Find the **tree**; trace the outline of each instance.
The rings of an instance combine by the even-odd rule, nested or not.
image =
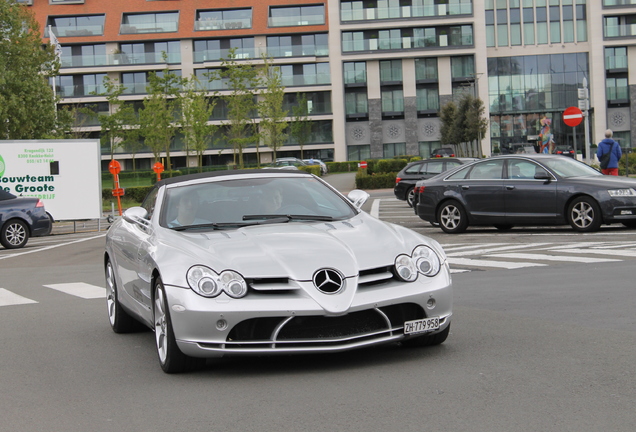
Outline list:
[[[63,135],[65,131],[70,129],[70,124],[65,124],[70,118],[63,115],[64,122],[58,121],[56,114],[56,98],[50,84],[50,79],[56,75],[60,66],[52,46],[47,43],[43,48],[39,25],[30,11],[23,6],[12,1],[0,1],[0,139],[42,139]]]
[[[149,76],[148,95],[144,98],[143,107],[139,112],[140,132],[145,139],[145,144],[151,148],[156,162],[160,160],[162,151],[165,151],[167,164],[166,169],[171,171],[170,148],[171,142],[176,132],[175,120],[177,109],[177,97],[182,81],[175,73],[165,69],[161,74],[150,72]]]
[[[222,96],[228,107],[228,118],[225,136],[234,149],[234,163],[237,163],[236,157],[238,153],[238,166],[244,168],[243,153],[243,148],[258,139],[254,126],[254,118],[257,107],[254,96],[254,90],[258,84],[258,72],[252,64],[235,62],[236,49],[232,48],[229,52],[229,58],[222,61],[222,69],[220,73],[221,78],[225,78],[228,83],[229,93]]]
[[[441,108],[440,113],[440,119],[442,124],[440,129],[441,141],[443,144],[458,145],[462,140],[460,131],[456,126],[457,113],[458,109],[454,102],[450,101]]]
[[[312,123],[308,117],[308,107],[306,95],[304,94],[297,93],[296,98],[296,103],[292,108],[293,121],[290,126],[290,132],[298,144],[301,150],[301,159],[304,159],[303,150],[304,145],[308,142],[312,129]]]
[[[111,159],[113,159],[115,150],[118,147],[123,146],[123,142],[129,139],[129,131],[130,125],[136,123],[133,107],[127,104],[122,103],[120,97],[126,89],[123,85],[119,84],[117,79],[113,80],[106,76],[103,81],[105,92],[98,95],[106,97],[109,104],[109,114],[101,114],[98,116],[101,126],[101,143],[102,147],[107,146],[110,148]]]
[[[180,94],[180,104],[182,117],[181,124],[185,138],[186,150],[186,159],[188,159],[190,147],[195,150],[197,155],[197,165],[201,171],[203,153],[210,145],[217,126],[213,124],[208,123],[214,109],[216,101],[207,97],[205,92],[201,88],[199,81],[194,77],[189,80],[184,80],[185,91]]]
[[[466,108],[464,118],[464,141],[477,143],[475,150],[478,153],[473,156],[481,156],[481,142],[487,131],[488,121],[485,117],[485,107],[482,100],[471,95],[465,96]]]
[[[273,150],[273,155],[275,161],[276,159],[276,152],[285,143],[287,136],[285,132],[288,126],[286,119],[288,111],[283,109],[284,97],[284,90],[280,68],[273,66],[272,61],[263,55],[264,66],[261,70],[261,85],[263,88],[260,92],[260,100],[258,107],[261,119],[260,125],[262,140],[264,144]]]

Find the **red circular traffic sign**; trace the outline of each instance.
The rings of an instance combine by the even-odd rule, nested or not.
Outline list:
[[[367,163],[366,161],[362,161],[359,163],[359,167],[362,168],[367,168]]]
[[[159,174],[164,171],[164,167],[162,163],[158,162],[156,162],[153,167],[153,171],[158,174]]]
[[[110,173],[113,175],[118,175],[121,170],[121,166],[119,162],[115,160],[112,160],[109,164],[108,168],[109,168]]]
[[[568,107],[563,113],[563,119],[564,123],[568,126],[574,127],[580,124],[583,119],[583,114],[581,110],[577,107]]]

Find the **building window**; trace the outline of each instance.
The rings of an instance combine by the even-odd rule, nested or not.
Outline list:
[[[86,2],[83,0],[49,0],[49,4],[82,4]]]
[[[275,58],[288,57],[317,56],[327,56],[329,52],[328,47],[328,34],[306,34],[304,35],[274,36],[267,37],[267,55]]]
[[[95,36],[103,35],[105,15],[91,15],[88,16],[49,17],[45,31],[45,37],[49,37],[48,32],[48,26],[50,25],[54,34],[59,37]]]
[[[460,79],[475,78],[474,56],[457,56],[455,57],[451,57],[451,75],[453,79]]]
[[[425,58],[423,59],[415,59],[415,67],[416,79],[418,82],[425,81],[437,81],[438,77],[437,58]]]
[[[230,10],[203,10],[197,11],[197,15],[195,25],[195,30],[210,30],[233,29],[252,28],[252,9],[232,9]]]
[[[433,47],[464,47],[473,45],[473,33],[471,25],[462,25],[460,26],[446,26],[419,28],[408,28],[346,32],[342,32],[342,46],[343,52],[386,50],[419,49]]]
[[[627,70],[628,66],[627,47],[606,47],[605,50],[605,67],[607,71],[618,70]]]
[[[341,21],[345,22],[347,21],[370,20],[404,18],[419,17],[441,17],[466,14],[467,15],[472,14],[472,0],[388,0],[366,1],[357,0],[347,1],[341,1],[340,7],[341,13]]]
[[[247,37],[245,38],[230,38],[220,39],[198,40],[194,40],[194,48],[193,52],[194,62],[215,61],[219,61],[223,59],[228,59],[230,54],[230,50],[235,49],[234,54],[236,59],[248,59],[255,58],[254,41],[254,37]]]
[[[609,103],[614,103],[627,102],[629,99],[629,93],[628,80],[627,76],[622,78],[606,78],[606,97]]]
[[[345,113],[349,118],[353,118],[368,117],[368,99],[366,89],[345,89]]]
[[[406,155],[406,143],[387,143],[383,145],[383,158],[393,158],[398,156],[402,156]]]
[[[125,87],[124,94],[147,94],[147,87],[149,83],[149,77],[152,72],[148,71],[143,72],[127,72],[121,74],[121,84]],[[181,70],[171,70],[170,72],[180,77],[181,75]],[[159,77],[163,77],[163,71],[155,71],[156,75]]]
[[[332,113],[331,98],[331,92],[301,92],[299,93],[286,93],[284,96],[283,109],[288,111],[291,117],[293,114],[293,107],[298,105],[299,96],[304,96],[307,102],[308,115],[317,115],[330,114]]]
[[[576,37],[578,42],[584,42],[588,40],[587,35],[587,30],[586,9],[585,0],[578,0],[576,7]]]
[[[282,85],[288,87],[297,86],[331,84],[329,63],[312,63],[310,64],[305,64],[283,65],[279,66],[281,73]]]
[[[221,69],[210,69],[207,68],[203,69],[195,69],[195,76],[198,81],[203,89],[208,90],[224,90],[229,89],[229,79],[221,77],[220,74]]]
[[[168,64],[175,64],[180,63],[181,59],[180,50],[180,41],[169,41],[167,42],[150,42],[128,43],[122,43],[120,47],[121,53],[119,57],[121,61],[127,64],[151,64],[164,63],[163,57],[165,52]]]
[[[393,116],[403,114],[404,110],[404,98],[402,89],[383,89],[381,92],[381,97],[382,109],[383,115],[389,116]]]
[[[534,9],[531,7],[523,7],[523,40],[525,45],[531,45],[535,44],[534,16]]]
[[[62,46],[61,68],[77,67],[100,66],[107,65],[106,46],[105,44],[97,44],[93,45],[76,45]]]
[[[347,147],[348,157],[348,161],[358,161],[370,159],[371,155],[370,150],[370,145],[354,145],[356,146],[349,145]]]
[[[311,5],[309,6],[277,7],[270,7],[269,14],[269,26],[272,27],[299,26],[316,25],[325,25],[325,16],[324,5]]]
[[[436,85],[434,86],[418,87],[416,91],[417,107],[418,112],[437,112],[439,109],[439,91]]]
[[[344,85],[353,85],[357,84],[362,85],[366,85],[367,81],[366,66],[366,62],[346,62],[343,64],[344,74]]]
[[[57,95],[63,98],[68,98],[89,96],[105,92],[103,85],[103,80],[107,75],[104,73],[102,74],[70,75],[55,76],[56,90]]]
[[[380,78],[381,84],[393,84],[402,83],[402,60],[386,60],[384,61],[380,61]]]
[[[174,32],[178,31],[179,12],[167,12],[163,13],[128,14],[124,14],[120,30],[120,34],[134,34],[151,33]]]

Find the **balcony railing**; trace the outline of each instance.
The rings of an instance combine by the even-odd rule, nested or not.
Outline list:
[[[94,92],[96,94],[105,93],[105,88],[101,85],[56,85],[56,92],[58,96],[65,98],[92,96]]]
[[[271,27],[300,26],[317,25],[321,25],[325,24],[325,19],[324,15],[306,15],[308,16],[282,17],[270,17],[267,24]]]
[[[305,75],[282,76],[282,85],[290,87],[293,86],[321,85],[331,84],[330,75],[328,74],[309,74]]]
[[[178,31],[178,22],[157,22],[155,23],[144,23],[126,24],[122,24],[120,28],[120,34],[132,34],[155,33],[170,32],[174,32]]]
[[[104,31],[104,25],[95,25],[93,26],[77,26],[51,27],[54,34],[59,37],[71,37],[92,36],[96,36],[103,35]],[[50,37],[48,27],[45,27],[44,37]]]
[[[636,36],[636,24],[623,24],[621,25],[605,25],[604,30],[604,36],[607,38]]]
[[[378,20],[386,19],[405,18],[437,17],[459,15],[468,15],[472,14],[472,4],[463,4],[419,6],[380,7],[351,10],[341,9],[341,21]]]
[[[252,27],[252,19],[230,19],[226,20],[206,19],[201,19],[195,22],[195,30],[217,30],[240,29],[248,29]]]

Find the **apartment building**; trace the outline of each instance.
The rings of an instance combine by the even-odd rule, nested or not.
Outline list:
[[[612,128],[623,147],[631,148],[636,122],[632,122],[631,101],[636,99],[636,49],[636,0],[275,0],[260,2],[251,0],[22,0],[35,14],[47,43],[50,27],[62,45],[62,65],[55,89],[62,98],[60,104],[84,105],[104,114],[111,110],[106,99],[90,94],[100,90],[104,76],[119,80],[126,88],[123,100],[141,105],[149,73],[167,68],[184,77],[198,76],[210,91],[223,91],[223,82],[206,81],[206,72],[218,69],[231,48],[235,48],[239,61],[257,62],[265,52],[280,67],[286,92],[285,106],[290,110],[301,93],[308,98],[313,131],[304,149],[304,156],[342,161],[410,155],[428,156],[432,150],[441,146],[439,108],[467,92],[483,100],[490,125],[478,151],[484,155],[511,149],[514,143],[539,144],[545,137],[547,124],[554,142],[584,148],[586,133],[583,124],[574,128],[563,123],[562,112],[571,105],[589,109],[589,143],[599,142],[606,128]],[[226,164],[232,157],[232,148],[222,145],[206,151],[205,165]],[[177,136],[170,150],[175,167],[191,165],[194,161],[186,160],[182,138]],[[265,148],[251,147],[245,150],[246,160],[268,162],[273,154]],[[300,147],[290,137],[278,156],[300,156]],[[79,121],[77,128],[93,138],[99,136],[99,124]],[[150,167],[153,154],[143,150],[136,156],[139,167]],[[218,104],[210,121],[220,123],[225,119],[224,104]],[[128,168],[132,156],[118,149],[117,157]],[[585,81],[589,89],[589,101],[578,101]],[[110,149],[103,148],[104,163],[110,158]]]

